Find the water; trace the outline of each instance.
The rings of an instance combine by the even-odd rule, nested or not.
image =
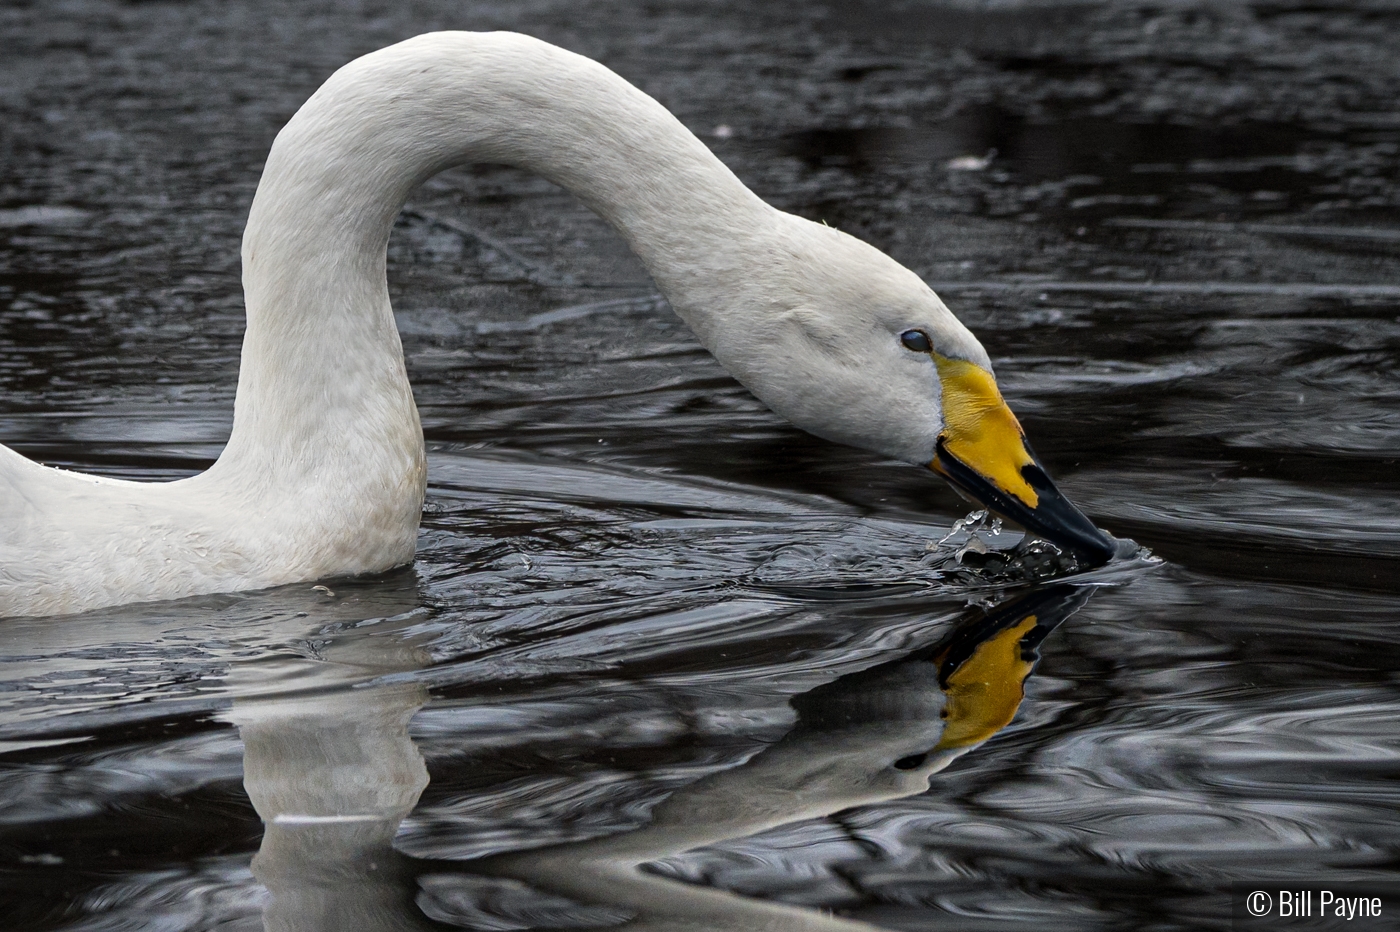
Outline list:
[[[1369,4],[1188,6],[872,3],[755,12],[744,6],[349,4],[324,8],[83,2],[6,7],[0,41],[0,439],[45,462],[136,478],[175,478],[207,467],[227,434],[241,328],[237,241],[263,156],[278,126],[333,68],[357,54],[429,28],[520,28],[599,58],[665,101],[762,195],[783,207],[863,235],[924,275],[989,346],[1004,390],[1053,476],[1099,523],[1160,556],[1029,594],[960,535],[931,550],[967,508],[931,476],[795,433],[728,378],[670,314],[620,240],[568,195],[522,173],[490,165],[446,173],[417,192],[391,243],[391,285],[431,452],[429,501],[416,566],[378,578],[106,610],[78,620],[0,622],[0,898],[9,927],[26,930],[690,928],[1225,929],[1232,881],[1397,880],[1400,557],[1400,225],[1400,87],[1392,12]]]

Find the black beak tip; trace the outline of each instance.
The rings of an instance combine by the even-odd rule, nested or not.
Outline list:
[[[1117,558],[1131,555],[1137,548],[1133,542],[1115,539],[1100,529],[1059,491],[1036,460],[1022,468],[1022,475],[1036,493],[1038,502],[1032,507],[1000,489],[946,451],[940,441],[936,461],[940,472],[956,487],[995,513],[1020,525],[1034,535],[1071,552],[1088,567],[1102,566]]]
[[[1037,462],[1024,468],[1021,472],[1041,500],[1034,509],[1026,509],[1024,515],[1011,517],[1039,536],[1059,546],[1064,547],[1094,567],[1105,565],[1119,555],[1119,542],[1100,529],[1060,492]]]

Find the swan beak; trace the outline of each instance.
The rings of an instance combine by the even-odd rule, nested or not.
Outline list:
[[[974,363],[935,355],[942,389],[945,428],[938,438],[935,458],[929,465],[959,491],[1000,516],[1021,526],[1032,534],[1071,551],[1096,566],[1107,563],[1117,552],[1113,541],[1059,492],[1030,448],[1020,424],[1005,403],[990,372]]]

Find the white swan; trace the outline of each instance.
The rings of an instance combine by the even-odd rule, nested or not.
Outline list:
[[[103,605],[262,587],[335,575],[375,572],[412,560],[425,485],[425,450],[385,284],[386,245],[393,221],[413,187],[445,167],[476,160],[521,166],[569,189],[622,233],[675,309],[726,369],[776,412],[817,435],[937,469],[967,493],[1040,534],[1104,562],[1113,553],[1110,541],[1054,490],[997,391],[986,351],[919,278],[868,244],[765,205],[661,105],[594,61],[518,34],[436,33],[417,37],[360,58],[336,72],[295,115],[274,141],[249,217],[242,246],[247,323],[231,438],[217,462],[204,474],[164,484],[123,481],[43,467],[0,445],[0,616],[76,612]]]

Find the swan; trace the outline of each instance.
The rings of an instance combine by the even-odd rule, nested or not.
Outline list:
[[[998,391],[988,353],[921,279],[875,248],[840,231],[776,210],[756,196],[662,105],[594,61],[520,34],[444,32],[422,35],[363,56],[334,73],[277,134],[251,207],[241,248],[247,321],[230,439],[216,462],[202,474],[164,483],[125,481],[42,466],[0,445],[0,616],[68,614],[104,606],[382,571],[412,561],[426,484],[425,447],[386,287],[386,246],[393,222],[414,186],[447,167],[476,160],[528,169],[571,191],[621,233],[676,311],[723,366],[772,410],[812,434],[936,470],[966,496],[1095,564],[1112,558],[1115,543],[1061,495],[1046,475]]]

